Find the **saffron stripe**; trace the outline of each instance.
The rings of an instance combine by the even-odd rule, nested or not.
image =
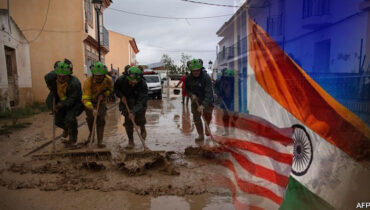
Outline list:
[[[249,48],[249,63],[255,73],[256,80],[267,93],[283,107],[294,116],[312,130],[323,138],[343,151],[356,160],[361,160],[370,158],[370,153],[366,152],[370,150],[370,128],[357,116],[338,102],[305,73],[303,69],[294,62],[279,46],[262,28],[249,19],[248,26],[249,34],[248,38]]]

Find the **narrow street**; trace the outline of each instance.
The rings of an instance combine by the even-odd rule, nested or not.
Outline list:
[[[0,140],[0,156],[2,160],[0,167],[0,209],[233,209],[232,199],[230,191],[215,185],[212,179],[222,168],[218,165],[215,159],[209,159],[195,156],[189,157],[184,154],[185,148],[196,145],[194,141],[195,133],[191,119],[190,104],[188,109],[181,105],[181,97],[170,94],[168,98],[165,93],[162,100],[149,100],[147,114],[147,146],[153,150],[164,150],[171,153],[170,162],[179,175],[164,174],[159,167],[150,168],[140,175],[130,176],[118,167],[114,160],[121,155],[128,141],[123,125],[124,119],[116,106],[108,111],[104,140],[107,146],[112,151],[113,161],[99,161],[98,163],[104,165],[104,169],[96,170],[85,168],[82,162],[67,158],[39,159],[32,158],[32,155],[23,158],[23,155],[40,145],[50,140],[52,135],[52,116],[47,113],[42,113],[26,120],[34,123],[29,127]],[[87,126],[85,125],[79,128],[79,143],[87,138],[88,132]],[[136,152],[142,148],[138,137],[134,134]],[[37,153],[52,152],[52,143]],[[58,139],[57,151],[65,151],[64,145]],[[84,121],[84,113],[79,118],[79,124]],[[57,136],[61,133],[61,129],[57,129]]]

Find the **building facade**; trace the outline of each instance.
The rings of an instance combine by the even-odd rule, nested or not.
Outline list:
[[[110,50],[108,54],[107,52],[106,59],[106,64],[109,70],[112,71],[116,70],[114,71],[120,70],[118,71],[123,72],[126,65],[136,65],[137,63],[136,58],[136,54],[140,52],[136,44],[136,42],[134,38],[112,31],[108,30],[110,45]]]
[[[0,36],[0,110],[11,109],[17,107],[24,107],[33,103],[32,90],[31,70],[30,65],[30,51],[28,43],[23,34],[11,17],[8,17],[8,11],[4,9],[0,9],[0,23],[1,27]]]
[[[352,111],[369,119],[365,115],[370,112],[370,95],[369,86],[370,62],[368,56],[370,52],[370,29],[369,0],[356,0],[349,2],[342,0],[335,1],[331,0],[270,0],[262,1],[248,0],[216,33],[222,40],[218,43],[217,66],[213,69],[219,74],[223,68],[235,69],[235,109],[244,112],[248,112],[248,78],[251,74],[248,70],[248,49],[247,42],[248,36],[247,25],[249,17],[265,30],[272,39],[299,65],[319,84],[331,95]],[[351,30],[342,30],[345,28],[351,28]]]
[[[101,6],[94,5],[91,0],[78,0],[74,1],[52,0],[12,0],[8,6],[6,0],[0,0],[0,8],[9,8],[10,13],[29,43],[31,64],[31,72],[33,84],[32,89],[34,101],[43,102],[49,92],[43,80],[44,75],[53,69],[54,62],[66,58],[72,61],[74,67],[73,74],[79,78],[82,82],[89,73],[89,66],[94,62],[99,60],[98,55],[97,13],[95,7],[99,13],[100,33],[100,45],[101,59],[104,63],[105,55],[109,50],[109,40],[108,33],[103,24],[104,14],[104,9],[110,6],[112,0],[102,0]]]

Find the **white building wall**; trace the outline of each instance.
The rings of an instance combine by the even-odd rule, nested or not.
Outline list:
[[[29,46],[26,40],[21,32],[11,19],[11,33],[9,29],[8,19],[7,15],[0,14],[0,109],[10,108],[9,101],[7,97],[8,93],[8,81],[6,64],[5,51],[5,46],[15,49],[16,58],[17,74],[17,84],[19,89],[20,94],[19,101],[21,106],[32,102],[32,95],[31,91],[24,91],[32,88],[31,70],[30,59],[30,53]]]

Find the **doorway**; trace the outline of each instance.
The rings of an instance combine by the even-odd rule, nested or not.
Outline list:
[[[18,79],[16,61],[16,56],[15,49],[5,46],[5,51],[6,63],[8,82],[8,94],[11,108],[12,107],[16,107],[19,103],[19,98]]]

